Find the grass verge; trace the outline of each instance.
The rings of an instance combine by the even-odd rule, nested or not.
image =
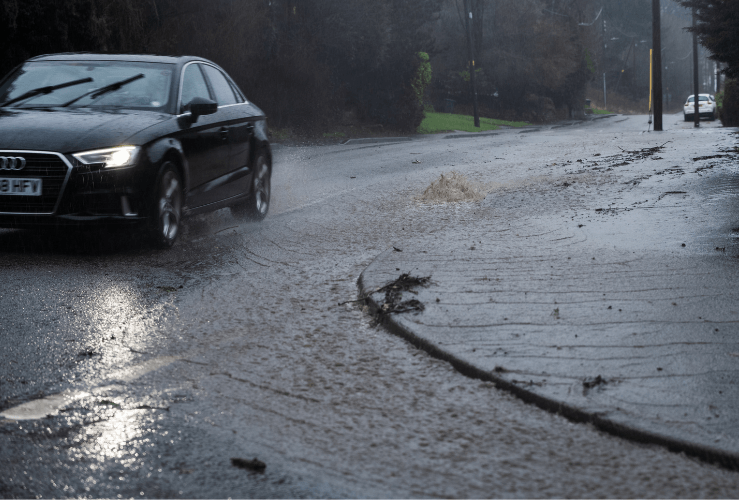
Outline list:
[[[425,117],[418,129],[418,133],[425,134],[429,134],[455,131],[476,132],[480,132],[492,130],[497,130],[502,126],[514,127],[518,128],[530,125],[525,122],[513,122],[502,120],[486,118],[480,118],[480,128],[474,127],[474,121],[472,116],[465,115],[431,112],[426,112]]]

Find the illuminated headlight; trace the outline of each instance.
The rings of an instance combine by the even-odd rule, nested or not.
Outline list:
[[[101,164],[106,168],[132,167],[135,163],[141,148],[134,146],[122,146],[120,147],[90,151],[73,154],[75,158],[84,164],[88,165],[97,164]]]

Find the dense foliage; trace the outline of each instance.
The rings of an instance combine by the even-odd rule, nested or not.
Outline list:
[[[0,34],[1,68],[4,73],[32,55],[70,51],[129,52],[200,55],[217,62],[234,76],[250,98],[264,108],[275,124],[308,127],[334,121],[348,110],[359,119],[400,129],[415,130],[424,115],[413,86],[421,61],[416,54],[433,49],[433,44],[426,27],[439,10],[440,0],[211,0],[207,3],[200,0],[0,0],[0,21],[5,28]]]
[[[724,90],[721,94],[716,96],[720,100],[719,111],[719,116],[724,126],[731,127],[735,127],[739,126],[739,83],[735,80],[731,79],[727,79],[725,83]]]
[[[522,118],[533,121],[548,121],[582,113],[587,83],[594,78],[593,64],[588,65],[588,54],[597,50],[597,29],[580,26],[582,20],[594,18],[597,13],[595,0],[573,0],[565,2],[546,0],[470,0],[472,20],[479,98],[484,114],[511,119]],[[468,88],[469,74],[466,40],[464,36],[465,20],[463,0],[449,0],[442,11],[442,22],[437,25],[435,32],[442,50],[436,55],[434,71],[434,104],[439,107],[443,99],[450,98],[462,104],[464,109],[470,105]]]
[[[423,121],[424,102],[443,110],[445,99],[455,99],[458,112],[471,113],[470,77],[463,0],[168,0],[0,0],[0,70],[4,73],[32,55],[69,51],[189,54],[207,57],[224,67],[234,77],[250,99],[266,111],[273,126],[316,131],[341,122],[412,131]],[[489,117],[546,121],[580,114],[590,86],[602,89],[604,72],[609,89],[639,100],[648,94],[648,56],[651,45],[651,0],[468,0],[473,16],[471,24],[480,104]],[[689,41],[684,40],[685,19],[672,13],[677,3],[663,12],[664,80],[676,100],[682,100],[690,85]],[[725,32],[704,31],[705,43],[723,47],[717,58],[739,47],[735,32],[728,28],[737,23],[737,0],[690,0],[712,7],[701,7],[701,30],[708,30],[710,15],[720,6],[731,10],[719,24]]]
[[[739,1],[733,0],[686,0],[681,2],[685,7],[697,8],[697,25],[695,30],[702,45],[706,47],[712,54],[712,59],[726,64],[725,74],[732,78],[739,78]]]

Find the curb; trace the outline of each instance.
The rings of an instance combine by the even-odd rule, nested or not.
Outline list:
[[[350,139],[342,143],[342,145],[353,145],[368,144],[385,143],[408,142],[414,140],[410,137],[397,137],[395,138],[372,138]]]
[[[443,137],[443,139],[461,139],[468,138],[487,137],[496,136],[500,134],[500,132],[484,133],[476,133],[472,133],[460,134],[448,135]]]
[[[360,301],[364,301],[370,310],[370,314],[376,317],[379,323],[391,333],[402,338],[435,358],[450,363],[455,370],[467,377],[493,383],[496,388],[507,391],[527,403],[532,404],[546,411],[560,415],[573,422],[591,424],[600,430],[615,436],[644,444],[654,444],[666,447],[670,451],[686,454],[733,471],[739,471],[739,454],[731,453],[638,428],[638,426],[628,426],[568,404],[529,391],[490,372],[484,370],[445,351],[394,320],[394,316],[380,314],[380,305],[372,297],[373,293],[364,288],[364,270],[357,281]]]

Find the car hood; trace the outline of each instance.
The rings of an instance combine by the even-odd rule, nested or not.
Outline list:
[[[53,109],[7,109],[0,109],[0,150],[21,150],[52,151],[66,153],[110,147],[126,144],[128,139],[139,132],[156,124],[171,118],[172,116],[155,112],[122,110],[106,111],[96,111],[84,109],[65,110]]]

